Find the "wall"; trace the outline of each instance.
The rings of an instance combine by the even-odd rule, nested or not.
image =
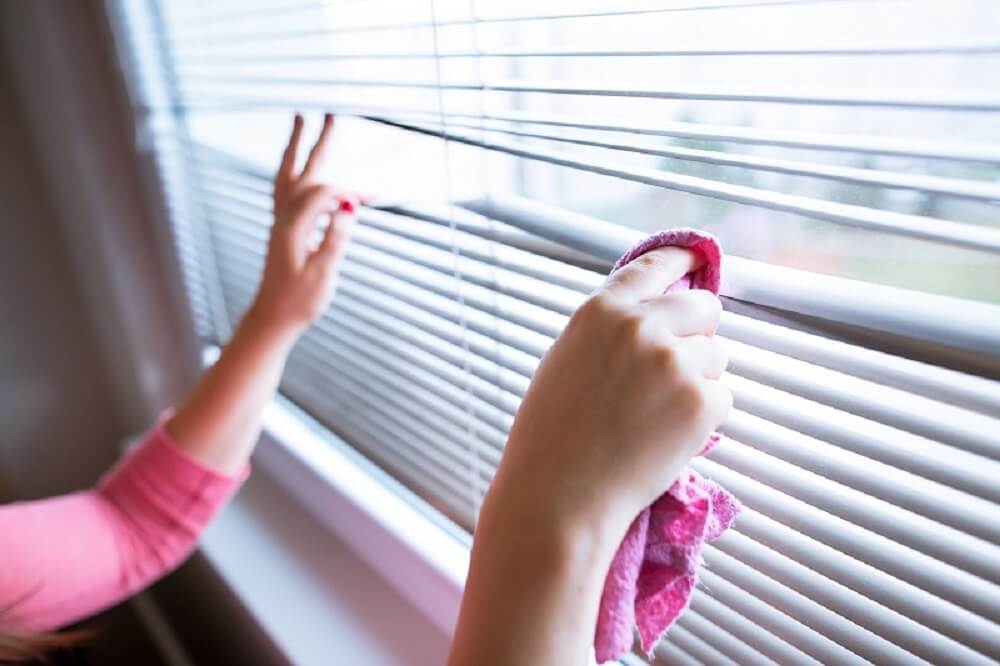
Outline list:
[[[0,176],[0,501],[36,498],[76,490],[90,485],[117,455],[119,441],[127,431],[104,363],[81,285],[81,277],[73,261],[49,182],[34,145],[10,58],[0,60]],[[65,656],[73,663],[133,664],[161,665],[155,647],[128,606],[119,606],[86,623],[98,631],[98,637]]]
[[[108,375],[95,351],[97,346],[80,287],[41,166],[34,151],[7,57],[0,62],[0,153],[0,476],[7,496],[37,497],[78,488],[93,481],[113,459],[115,445],[123,433],[122,422],[111,392]]]

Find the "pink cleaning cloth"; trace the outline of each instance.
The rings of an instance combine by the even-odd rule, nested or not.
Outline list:
[[[704,542],[716,539],[731,525],[740,508],[739,503],[728,491],[686,468],[668,491],[640,513],[631,525],[613,560],[605,584],[600,605],[594,644],[597,661],[601,663],[619,658],[632,646],[633,626],[637,627],[642,648],[648,653],[688,605],[697,581],[698,568],[702,564],[701,547]],[[619,259],[612,272],[645,253],[663,246],[686,247],[702,255],[704,262],[701,267],[665,289],[665,293],[686,289],[706,289],[718,294],[721,281],[721,248],[713,236],[691,229],[660,231],[640,242]],[[700,454],[705,454],[719,441],[719,435],[712,433]]]

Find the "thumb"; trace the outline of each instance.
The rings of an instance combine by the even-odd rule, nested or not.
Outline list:
[[[312,232],[316,227],[320,216],[330,211],[331,205],[335,198],[335,191],[331,187],[324,185],[315,185],[296,195],[289,204],[287,210],[283,212],[284,223],[288,226],[293,241],[295,254],[301,259],[305,259],[309,239]]]
[[[668,287],[699,267],[704,261],[700,255],[684,248],[672,246],[667,246],[652,250],[636,258],[610,275],[600,291],[619,296],[631,301],[638,302],[662,295]]]

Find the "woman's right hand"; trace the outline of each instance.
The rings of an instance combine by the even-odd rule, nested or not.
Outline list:
[[[713,338],[722,309],[715,295],[702,290],[663,294],[664,288],[697,267],[692,253],[678,248],[663,248],[647,253],[616,272],[577,312],[541,362],[516,416],[500,466],[480,513],[460,616],[449,660],[449,665],[584,664],[592,652],[599,602],[611,561],[630,523],[652,501],[666,491],[729,411],[733,396],[720,382],[727,356]]]
[[[732,407],[732,394],[719,380],[727,364],[726,353],[714,337],[721,311],[720,299],[705,289],[663,294],[664,288],[696,268],[694,254],[682,248],[662,248],[643,255],[613,274],[602,288],[581,306],[540,364],[517,415],[488,503],[529,508],[534,519],[600,523],[609,533],[623,535],[632,519],[671,485],[692,456],[696,455]],[[555,516],[539,515],[548,505]]]

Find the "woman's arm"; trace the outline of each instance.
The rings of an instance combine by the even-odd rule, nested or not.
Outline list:
[[[297,114],[291,138],[275,180],[274,193],[275,222],[271,234],[266,265],[257,296],[216,363],[206,373],[166,425],[180,448],[209,467],[230,474],[245,464],[259,436],[262,408],[275,394],[289,351],[305,328],[326,309],[332,294],[339,266],[348,245],[357,199],[344,196],[318,181],[318,172],[328,152],[334,119],[327,114],[319,140],[311,152],[301,173],[295,173],[297,147],[303,123]],[[333,218],[317,247],[309,248],[320,218],[329,213]]]
[[[661,295],[664,288],[697,267],[690,251],[665,247],[646,254],[615,273],[601,290],[579,309],[541,363],[518,412],[498,472],[483,505],[476,531],[469,574],[449,665],[586,664],[593,644],[598,608],[606,574],[616,550],[633,518],[671,485],[690,458],[700,450],[710,432],[720,424],[732,404],[731,393],[719,382],[727,357],[713,337],[722,310],[717,298],[704,290]]]
[[[274,394],[288,353],[301,332],[327,307],[353,223],[354,201],[317,182],[317,171],[328,148],[333,120],[328,115],[320,138],[299,175],[295,171],[295,152],[303,121],[297,115],[292,137],[275,181],[275,216],[264,274],[255,300],[216,364],[210,368],[166,424],[158,424],[144,442],[103,477],[95,489],[40,501],[0,506],[0,629],[30,632],[58,628],[120,601],[178,565],[190,552],[202,530],[245,478],[246,463],[259,433],[262,408]],[[309,245],[320,218],[329,213],[334,217],[315,249]]]

